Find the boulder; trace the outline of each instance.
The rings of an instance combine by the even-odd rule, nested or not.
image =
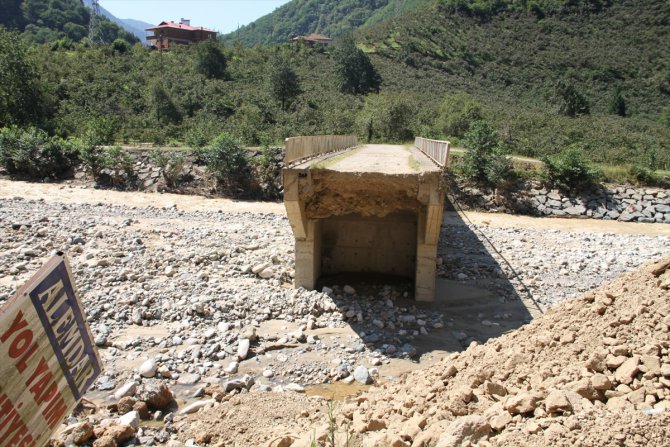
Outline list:
[[[174,401],[174,396],[168,387],[164,383],[157,379],[152,379],[144,382],[139,388],[137,394],[138,400],[146,402],[150,410],[154,411],[159,410],[161,411],[167,409]]]

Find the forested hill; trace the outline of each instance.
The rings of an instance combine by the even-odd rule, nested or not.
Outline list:
[[[399,16],[405,12],[415,10],[435,2],[435,0],[293,0],[267,15],[248,25],[241,28],[237,31],[223,37],[228,41],[241,43],[248,46],[259,44],[276,44],[285,42],[293,36],[319,33],[332,37],[336,37],[346,32],[378,23],[386,19]]]
[[[72,42],[79,42],[88,37],[91,12],[80,0],[0,0],[0,25],[10,29],[22,32],[24,38],[31,43],[59,43],[67,46]],[[103,16],[100,21],[97,39],[102,42],[110,43],[116,39],[120,38],[132,43],[138,42],[137,38]]]

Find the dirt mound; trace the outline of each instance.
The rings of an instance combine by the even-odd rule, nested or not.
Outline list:
[[[306,415],[282,427],[275,434],[295,433],[278,438],[265,433],[254,440],[247,438],[239,445],[309,445],[314,437],[323,445],[332,445],[329,438],[334,435],[337,445],[344,445],[349,431],[353,436],[350,446],[456,446],[461,445],[548,446],[579,445],[590,446],[667,445],[670,433],[670,257],[661,261],[648,265],[578,299],[559,305],[529,325],[482,345],[473,344],[464,352],[450,355],[434,367],[408,374],[396,383],[388,383],[347,401],[336,410],[332,429],[322,403],[301,400]],[[223,416],[218,422],[223,430],[231,430],[230,422]],[[193,438],[199,424],[193,424],[186,434]],[[284,405],[294,406],[298,403],[287,396]],[[213,411],[230,412],[230,407]],[[229,441],[215,436],[212,441]],[[219,432],[216,424],[208,430]]]

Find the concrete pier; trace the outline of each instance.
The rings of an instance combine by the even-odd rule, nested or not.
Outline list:
[[[415,284],[415,299],[419,301],[433,301],[435,296],[436,254],[442,220],[444,199],[441,168],[418,148],[387,145],[368,145],[345,151],[316,157],[308,161],[284,169],[284,199],[290,223],[296,239],[295,286],[313,289],[321,276],[352,272],[389,274],[413,279]]]

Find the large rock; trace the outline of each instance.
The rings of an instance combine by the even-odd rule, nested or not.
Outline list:
[[[623,384],[628,385],[632,383],[636,375],[639,371],[640,358],[637,356],[633,356],[625,361],[617,369],[615,373],[615,377],[617,381]]]
[[[115,391],[114,396],[117,400],[119,400],[124,397],[131,396],[135,394],[137,390],[137,386],[135,382],[127,382]]]
[[[213,399],[204,400],[196,401],[183,408],[180,412],[182,414],[189,414],[194,413],[203,408],[209,405],[212,405],[217,402]]]
[[[72,438],[73,442],[77,445],[81,445],[87,443],[94,436],[94,432],[93,427],[89,422],[83,422],[75,425],[72,431]]]
[[[524,392],[513,396],[509,396],[505,401],[504,408],[512,414],[525,414],[532,413],[538,406],[542,398],[542,396],[536,393],[530,393]]]
[[[545,400],[545,408],[547,413],[551,414],[558,413],[567,412],[572,410],[572,406],[564,392],[560,390],[554,390],[548,394]]]
[[[373,381],[372,380],[370,376],[369,371],[365,366],[359,365],[354,371],[353,376],[356,381],[362,384],[369,384]]]
[[[491,427],[485,417],[478,415],[471,415],[460,417],[451,423],[440,437],[435,447],[458,447],[464,445],[473,445],[485,438],[491,433]]]
[[[139,367],[139,371],[140,375],[146,378],[151,378],[155,376],[158,367],[154,359],[148,359]]]
[[[250,340],[248,339],[240,339],[238,342],[238,347],[237,354],[239,359],[242,360],[246,359],[248,355],[250,347]]]
[[[131,411],[123,415],[118,418],[119,425],[127,425],[131,427],[136,431],[139,429],[139,425],[140,417],[138,411]]]
[[[175,401],[172,393],[168,387],[164,383],[157,379],[150,379],[152,380],[147,380],[140,386],[136,396],[138,400],[146,402],[150,409],[154,411],[157,410],[165,410]]]

